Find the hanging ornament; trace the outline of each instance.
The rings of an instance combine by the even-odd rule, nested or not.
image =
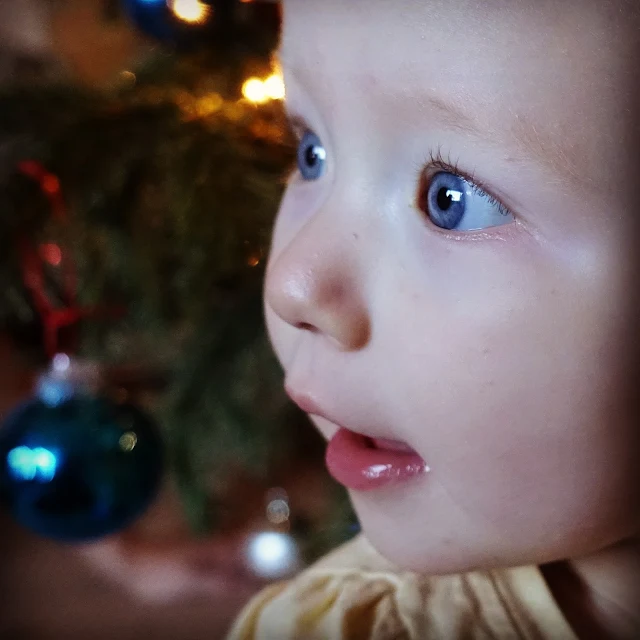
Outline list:
[[[65,541],[87,541],[108,535],[125,527],[141,515],[154,498],[163,474],[163,449],[159,432],[152,420],[139,408],[110,400],[104,392],[99,367],[59,353],[60,331],[64,328],[71,337],[70,344],[77,345],[77,327],[81,320],[102,315],[121,315],[122,309],[83,307],[77,305],[77,272],[69,252],[58,244],[49,242],[37,246],[26,236],[20,239],[23,279],[42,322],[44,347],[51,360],[50,370],[39,379],[33,398],[14,410],[0,430],[0,501],[20,524],[42,536]],[[19,163],[20,172],[37,183],[50,202],[53,221],[64,226],[68,220],[59,180],[35,160]],[[47,267],[55,268],[58,286],[53,294]]]
[[[53,360],[51,368],[38,382],[35,397],[14,411],[0,431],[0,500],[18,522],[39,535],[58,540],[75,542],[92,540],[116,532],[134,521],[149,505],[157,493],[163,472],[163,449],[158,430],[152,420],[137,407],[113,402],[100,393],[99,369],[94,365],[74,361],[60,353]]]
[[[127,14],[136,27],[145,34],[164,44],[173,46],[186,47],[194,46],[203,40],[204,35],[210,31],[211,24],[214,20],[214,11],[209,2],[198,0],[123,0],[123,6]]]
[[[31,297],[42,322],[44,347],[48,357],[52,357],[58,351],[60,331],[76,325],[83,319],[102,316],[111,317],[121,316],[125,310],[118,308],[80,307],[77,301],[77,272],[70,253],[55,242],[46,242],[37,246],[30,237],[23,236],[16,239],[20,249],[23,281]],[[45,168],[39,161],[26,160],[18,163],[18,172],[35,182],[49,201],[52,222],[63,228],[68,226],[68,217],[59,179]],[[70,347],[76,347],[72,339]],[[57,285],[52,288],[52,280]]]

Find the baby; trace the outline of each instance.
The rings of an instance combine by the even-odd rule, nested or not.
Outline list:
[[[640,638],[640,482],[639,342],[640,136],[640,5],[633,0],[286,0],[281,55],[288,113],[299,140],[297,160],[276,224],[265,290],[266,315],[273,344],[285,371],[287,391],[328,440],[327,463],[332,475],[348,488],[365,534],[289,583],[273,586],[250,604],[231,632],[233,638]]]

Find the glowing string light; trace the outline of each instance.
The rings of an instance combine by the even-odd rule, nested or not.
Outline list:
[[[269,99],[263,81],[256,77],[252,77],[245,81],[242,87],[242,93],[245,99],[255,104],[265,104]]]
[[[207,21],[210,16],[211,11],[210,7],[199,0],[172,0],[169,5],[171,10],[178,19],[190,24],[201,24]]]
[[[284,100],[286,93],[284,80],[281,72],[276,64],[276,69],[267,78],[263,79],[256,77],[251,77],[246,80],[242,87],[242,93],[245,99],[255,104],[263,104],[271,100]]]
[[[273,73],[263,82],[265,91],[269,98],[273,100],[283,100],[285,97],[285,86],[283,78],[279,73]]]

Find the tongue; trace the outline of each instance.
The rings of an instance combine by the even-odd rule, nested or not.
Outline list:
[[[411,453],[415,453],[415,451],[405,443],[389,439],[381,438],[371,438],[370,440],[376,449],[390,450],[400,452]]]

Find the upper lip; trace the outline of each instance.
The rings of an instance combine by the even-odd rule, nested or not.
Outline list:
[[[285,386],[285,391],[290,398],[300,409],[306,413],[320,417],[321,417],[337,425],[340,424],[324,411],[313,397],[308,393],[300,392],[287,383]]]
[[[285,389],[286,393],[297,406],[306,413],[326,420],[335,426],[347,429],[362,436],[373,439],[380,438],[401,441],[386,433],[379,432],[369,424],[366,425],[366,429],[362,429],[357,425],[352,425],[351,420],[348,424],[337,418],[336,415],[326,411],[316,399],[312,393],[300,391],[288,383],[285,383]]]

